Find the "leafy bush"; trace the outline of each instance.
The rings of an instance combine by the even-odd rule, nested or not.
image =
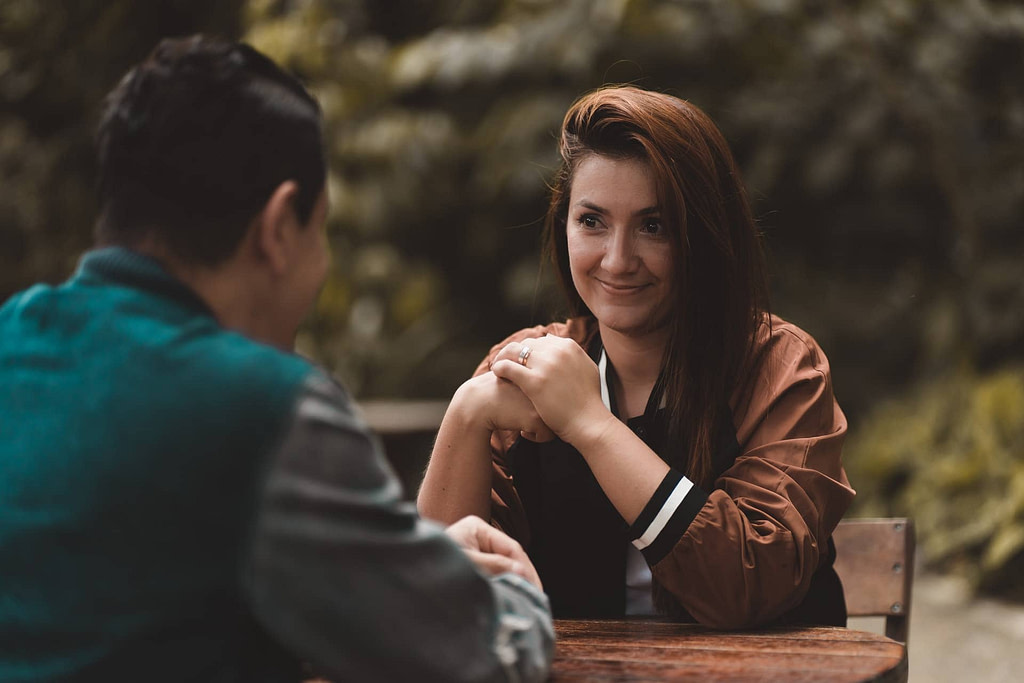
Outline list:
[[[1018,366],[982,376],[964,372],[926,383],[904,398],[881,402],[855,430],[843,457],[853,486],[859,491],[854,511],[860,515],[913,516],[918,530],[920,555],[927,564],[964,572],[982,589],[1024,598],[1024,369]]]

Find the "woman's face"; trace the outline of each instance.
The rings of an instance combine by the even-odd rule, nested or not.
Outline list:
[[[638,159],[618,159],[594,154],[584,158],[576,167],[570,192],[567,226],[568,255],[573,282],[581,298],[602,326],[632,336],[641,336],[663,330],[671,314],[674,267],[669,236],[662,220],[654,175],[647,161]]]

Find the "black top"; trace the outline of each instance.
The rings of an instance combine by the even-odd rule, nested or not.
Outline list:
[[[625,615],[627,545],[641,534],[660,508],[669,491],[681,477],[680,472],[672,471],[632,527],[622,519],[599,485],[584,458],[574,447],[560,440],[537,443],[519,437],[507,454],[517,492],[522,502],[530,530],[530,540],[526,548],[550,597],[554,616],[562,618],[620,617]],[[827,555],[813,578],[805,601],[781,617],[780,622],[846,626],[846,610],[841,585],[832,567],[835,554],[833,542],[829,538]],[[667,443],[668,413],[661,405],[662,383],[660,379],[652,392],[643,415],[626,420],[626,425],[669,465],[675,464],[668,454],[681,451]],[[642,553],[652,567],[666,555],[685,532],[707,499],[708,494],[695,484],[663,532]],[[717,447],[711,459],[716,480],[733,464],[740,452],[730,409],[725,409],[717,434]],[[587,351],[596,364],[603,348],[596,334]],[[694,621],[681,605],[672,614],[686,621]],[[614,369],[608,363],[606,380],[609,387],[613,386]],[[613,391],[609,391],[610,409],[618,415]]]

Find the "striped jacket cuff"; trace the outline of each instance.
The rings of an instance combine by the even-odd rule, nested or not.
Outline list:
[[[672,469],[665,477],[652,497],[630,529],[631,538],[634,546],[642,552],[648,564],[652,566],[662,559],[675,545],[685,532],[708,498],[708,494],[676,470]]]

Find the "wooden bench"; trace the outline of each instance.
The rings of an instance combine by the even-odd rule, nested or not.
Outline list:
[[[835,568],[843,584],[849,617],[885,616],[885,636],[907,644],[912,591],[915,538],[913,520],[905,518],[880,518],[876,519],[851,519],[840,522],[833,535],[837,554]]]

